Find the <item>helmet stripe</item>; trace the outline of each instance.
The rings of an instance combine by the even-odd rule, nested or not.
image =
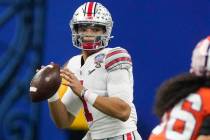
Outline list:
[[[93,13],[95,17],[96,11],[97,3],[95,2],[94,1],[94,4]]]
[[[87,7],[87,3],[85,3],[85,8],[83,10],[84,16],[85,16],[87,12],[86,11]]]
[[[88,2],[87,15],[89,17],[91,17],[93,12],[93,11],[94,7],[93,9],[94,5],[95,2]]]
[[[205,58],[205,65],[204,64],[205,68],[207,68],[207,65],[208,65],[208,59],[209,59],[209,51],[210,51],[210,46],[208,42],[208,47],[207,47],[207,54]],[[208,39],[208,38],[207,38]],[[208,41],[209,41],[209,40]]]

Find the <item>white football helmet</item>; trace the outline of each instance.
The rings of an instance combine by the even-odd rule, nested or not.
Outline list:
[[[81,49],[86,50],[95,50],[106,47],[108,45],[110,38],[113,38],[110,36],[112,31],[113,23],[112,18],[110,12],[101,4],[97,2],[86,2],[77,9],[74,14],[69,24],[72,31],[72,41],[74,46]],[[91,24],[91,26],[97,25],[105,27],[105,33],[102,35],[94,37],[96,38],[94,42],[92,43],[84,43],[82,40],[85,35],[79,34],[78,35],[77,28],[79,24]]]
[[[199,76],[205,75],[209,75],[210,73],[210,36],[207,37],[199,42],[196,46],[193,51],[191,62],[191,67],[190,72],[195,74]]]

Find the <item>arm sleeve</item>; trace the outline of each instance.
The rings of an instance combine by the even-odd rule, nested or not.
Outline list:
[[[117,97],[123,100],[130,105],[132,103],[133,99],[133,78],[132,74],[129,69],[119,69],[108,73],[108,79],[107,84],[108,96],[111,97]]]
[[[210,116],[207,116],[204,120],[201,126],[199,133],[199,135],[210,135]]]
[[[77,97],[69,87],[68,90],[64,95],[61,100],[61,101],[65,106],[68,111],[69,112],[73,115],[76,116],[82,106],[82,102],[78,96]]]

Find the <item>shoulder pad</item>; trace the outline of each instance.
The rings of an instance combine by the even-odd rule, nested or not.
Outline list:
[[[81,55],[77,55],[75,56],[74,56],[68,60],[67,65],[66,63],[66,68],[67,68],[73,71],[80,68],[81,64]]]
[[[127,50],[124,49],[120,47],[115,47],[117,48],[110,49],[105,58],[105,68],[108,72],[111,71],[119,69],[129,69],[132,65],[131,57],[130,56],[127,51]]]

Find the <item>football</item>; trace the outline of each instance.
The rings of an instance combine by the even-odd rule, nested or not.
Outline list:
[[[60,70],[60,66],[57,64],[56,64],[53,63],[46,66],[45,66],[36,73],[31,81],[30,86],[30,94],[29,94],[32,101],[33,102],[39,102],[47,99],[54,95],[58,89],[61,83]]]

